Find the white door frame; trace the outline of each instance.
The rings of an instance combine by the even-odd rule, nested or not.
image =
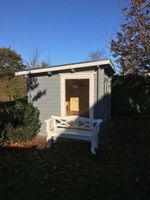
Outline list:
[[[89,73],[72,73],[60,74],[60,90],[61,100],[60,98],[61,104],[61,116],[66,116],[65,101],[66,95],[65,84],[65,80],[68,79],[89,79],[89,117],[90,119],[94,119],[94,74],[96,73],[91,72]]]

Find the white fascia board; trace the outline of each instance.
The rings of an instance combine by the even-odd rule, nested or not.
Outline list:
[[[16,76],[21,75],[35,74],[40,73],[49,72],[58,71],[65,70],[73,68],[73,69],[78,68],[90,67],[95,66],[106,65],[110,65],[114,71],[114,67],[111,61],[109,60],[104,60],[102,61],[97,61],[81,63],[66,65],[59,66],[55,67],[52,67],[40,69],[35,69],[23,71],[15,72],[15,74]]]
[[[115,72],[116,72],[115,67],[111,60],[109,60],[109,64],[114,71]]]

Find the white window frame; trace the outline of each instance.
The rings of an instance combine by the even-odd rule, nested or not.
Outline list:
[[[60,74],[60,91],[61,99],[60,98],[61,105],[61,116],[64,117],[66,116],[65,102],[66,94],[65,85],[66,87],[65,82],[65,80],[68,79],[89,79],[89,117],[90,119],[94,119],[94,75],[95,73],[93,72],[89,72],[91,73],[74,73]]]

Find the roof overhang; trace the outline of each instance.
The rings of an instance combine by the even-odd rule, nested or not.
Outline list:
[[[56,66],[52,66],[47,68],[33,69],[24,71],[20,71],[16,72],[15,73],[16,76],[23,75],[36,74],[40,73],[53,72],[67,70],[71,69],[84,68],[96,66],[105,66],[105,65],[110,67],[114,73],[115,71],[115,69],[113,63],[112,64],[111,60],[103,60],[101,61],[95,61],[79,63],[68,64]]]

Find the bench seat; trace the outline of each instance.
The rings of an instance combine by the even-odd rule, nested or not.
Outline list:
[[[74,139],[90,141],[91,143],[91,153],[94,154],[95,154],[95,149],[98,148],[98,142],[99,138],[100,128],[102,121],[101,119],[90,120],[90,119],[84,117],[74,116],[61,117],[59,116],[50,116],[52,117],[46,120],[45,119],[46,125],[48,148],[52,145],[53,141],[55,141],[60,137]]]
[[[92,136],[93,132],[91,131],[84,130],[70,129],[66,129],[61,128],[57,129],[57,132],[60,133],[60,137],[73,139],[90,140],[90,139]],[[53,132],[50,133],[53,134]]]

